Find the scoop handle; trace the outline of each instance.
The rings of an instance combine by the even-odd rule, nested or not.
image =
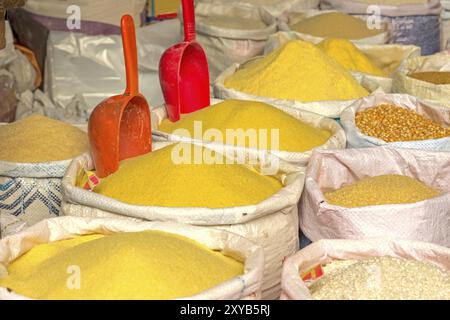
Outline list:
[[[129,15],[124,15],[121,20],[121,27],[123,47],[125,64],[126,72],[126,86],[125,95],[136,95],[139,93],[138,84],[138,68],[137,55],[136,40],[135,27],[133,18]]]
[[[185,42],[190,42],[194,41],[196,37],[195,20],[195,13],[194,4],[193,0],[182,0],[182,4],[184,33],[184,38]]]

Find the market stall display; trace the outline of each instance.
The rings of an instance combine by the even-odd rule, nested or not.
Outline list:
[[[284,108],[280,106],[273,106],[260,102],[240,100],[224,100],[203,111],[191,114],[177,123],[171,123],[167,120],[165,111],[162,107],[153,109],[152,115],[153,123],[153,138],[158,141],[192,141],[215,144],[224,144],[238,146],[243,146],[253,149],[267,150],[272,154],[290,163],[301,166],[306,165],[313,149],[317,147],[329,149],[336,148],[344,148],[346,144],[345,135],[342,128],[334,121],[325,117],[312,113],[291,108]],[[215,133],[208,140],[208,132]],[[199,126],[201,126],[201,133],[199,133]]]
[[[450,252],[449,248],[421,242],[385,239],[368,239],[366,240],[323,240],[316,242],[288,258],[283,265],[282,294],[282,299],[291,300],[331,299],[344,300],[398,299],[403,300],[450,300]]]
[[[173,298],[187,296],[193,299],[254,299],[259,297],[263,262],[263,254],[261,248],[240,236],[220,230],[213,230],[170,223],[126,221],[122,219],[87,219],[68,217],[62,217],[44,221],[26,230],[0,241],[1,265],[9,271],[9,275],[2,274],[0,281],[0,299],[34,298],[75,299],[79,298],[92,299],[118,299],[122,298],[137,299]],[[69,260],[83,269],[83,286],[78,290],[70,290],[67,285],[67,264]],[[54,273],[45,272],[52,266]],[[128,250],[132,242],[135,251]],[[157,264],[151,263],[153,259],[159,260]],[[97,257],[92,260],[92,253]],[[78,286],[75,280],[72,285]],[[32,247],[25,243],[33,243]],[[62,268],[54,268],[62,264]],[[177,251],[178,255],[170,254]],[[40,290],[36,290],[38,283]],[[136,290],[137,286],[143,290]]]

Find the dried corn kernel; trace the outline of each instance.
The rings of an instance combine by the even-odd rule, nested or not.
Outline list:
[[[356,126],[366,135],[378,138],[386,142],[411,141],[445,138],[444,137],[450,136],[450,128],[445,128],[429,119],[411,110],[393,105],[385,104],[376,106],[357,113],[355,118]]]
[[[432,264],[427,262],[412,260],[406,260],[385,256],[372,258],[341,266],[314,282],[309,288],[312,296],[316,299],[333,300],[350,299],[355,300],[360,299],[364,300],[368,299],[385,300],[414,299],[427,300],[442,299],[446,300],[450,299],[450,272],[443,270]]]
[[[406,203],[412,203],[424,200],[438,196],[440,192],[413,178],[400,175],[380,175],[363,179],[357,182],[340,188],[334,191],[324,193],[325,199],[331,204],[349,208],[373,205],[395,204]]]

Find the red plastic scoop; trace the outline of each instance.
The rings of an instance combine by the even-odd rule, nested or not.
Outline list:
[[[138,86],[138,70],[135,29],[133,19],[130,15],[124,15],[121,21],[122,37],[125,61],[127,86],[124,94],[114,96],[103,101],[95,107],[89,119],[88,128],[91,150],[97,174],[101,179],[118,170],[119,165],[119,161],[147,153],[151,151],[151,127],[149,106],[144,96],[139,93]]]
[[[173,122],[180,120],[180,114],[190,113],[210,105],[210,89],[208,65],[206,55],[203,49],[195,40],[195,20],[193,0],[182,0],[182,4],[184,28],[184,42],[175,45],[166,50],[161,58],[159,68],[160,81],[166,104],[167,111],[169,119]]]

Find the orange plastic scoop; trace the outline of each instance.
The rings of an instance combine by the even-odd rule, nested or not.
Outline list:
[[[182,0],[182,4],[184,31],[184,42],[175,45],[166,50],[161,57],[159,68],[160,81],[163,94],[165,99],[168,116],[172,122],[180,120],[180,114],[190,113],[210,105],[209,70],[206,55],[202,47],[195,40],[195,18],[193,0]]]
[[[91,151],[98,177],[103,178],[118,170],[119,165],[119,161],[147,153],[151,151],[151,127],[149,106],[143,95],[138,92],[138,70],[135,29],[133,19],[130,15],[124,15],[121,21],[122,38],[123,44],[125,61],[127,86],[124,94],[114,96],[103,101],[95,107],[90,117],[88,125],[88,133],[90,141]]]

